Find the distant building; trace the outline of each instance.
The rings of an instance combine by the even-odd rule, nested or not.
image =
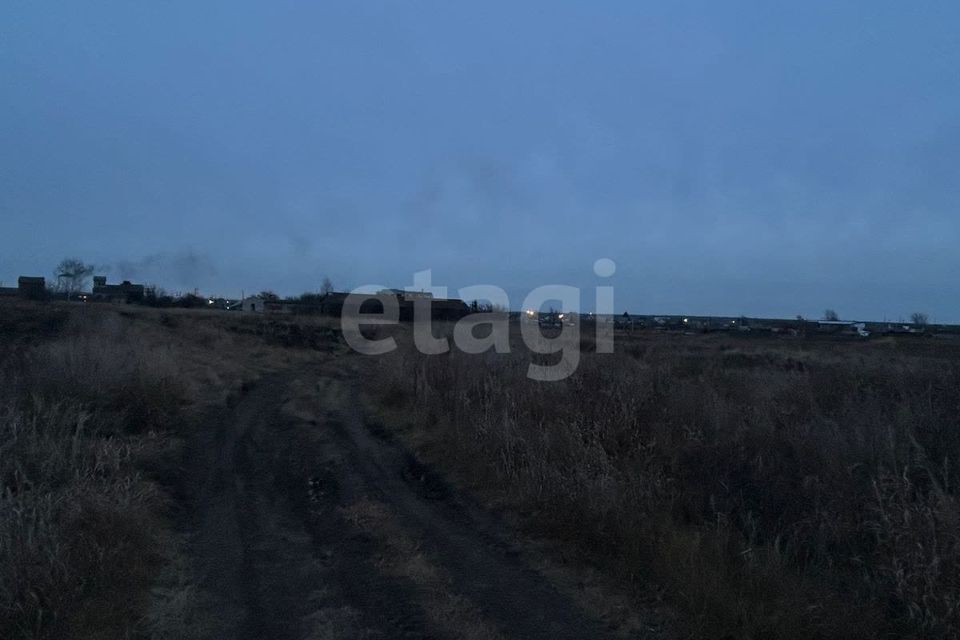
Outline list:
[[[860,337],[869,337],[870,331],[866,329],[866,324],[862,322],[844,321],[820,320],[817,324],[817,330],[819,333],[848,335],[854,335]]]
[[[457,299],[431,299],[431,313],[433,318],[440,320],[457,320],[469,314],[469,308],[464,301]]]
[[[924,333],[926,329],[910,324],[901,324],[888,324],[884,327],[882,329],[884,333],[892,334],[915,335]]]
[[[264,299],[258,296],[251,296],[243,299],[241,303],[241,311],[247,313],[261,313],[265,312],[264,303]]]
[[[37,300],[45,298],[47,294],[45,279],[44,277],[38,277],[20,276],[18,279],[18,291],[21,298]]]
[[[18,287],[0,287],[0,297],[31,299],[43,299],[47,297],[45,278],[41,277],[34,277],[22,276],[18,278]]]
[[[430,302],[431,314],[432,318],[438,320],[456,320],[469,314],[469,307],[460,299],[435,299],[429,292],[410,292],[393,289],[386,289],[374,294],[363,294],[362,313],[383,313],[383,299],[393,297],[397,299],[401,321],[413,320],[415,300],[426,300]],[[244,313],[290,314],[319,314],[337,317],[341,315],[346,299],[350,294],[343,292],[331,292],[321,296],[315,301],[265,299],[259,296],[245,298],[239,306]]]
[[[260,296],[254,296],[243,299],[240,306],[243,312],[252,313],[258,313],[285,314],[294,313],[298,303],[276,299],[264,298]]]
[[[94,285],[90,298],[96,301],[120,303],[130,303],[142,301],[145,295],[145,287],[141,284],[134,284],[126,280],[119,284],[107,284],[106,277],[102,276],[95,276],[93,280]]]
[[[400,321],[410,321],[414,319],[415,301],[422,300],[430,301],[431,319],[442,320],[457,320],[469,314],[470,310],[466,303],[458,299],[442,299],[434,298],[431,292],[400,290],[402,289],[386,289],[378,292],[377,297],[384,296],[395,296],[399,306]]]

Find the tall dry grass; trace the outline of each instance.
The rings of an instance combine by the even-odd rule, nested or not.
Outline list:
[[[696,637],[799,638],[955,637],[960,631],[960,505],[956,502],[960,456],[960,372],[957,348],[905,350],[892,345],[814,345],[753,341],[731,342],[666,336],[622,341],[614,355],[584,354],[578,373],[563,382],[539,383],[525,377],[529,354],[469,356],[458,352],[426,358],[408,349],[393,355],[392,366],[381,366],[380,390],[384,402],[427,448],[427,453],[492,499],[512,504],[536,530],[573,543],[626,578],[648,576],[668,588]]]
[[[171,353],[145,353],[142,340],[128,324],[106,314],[78,314],[50,339],[3,352],[0,362],[0,638],[33,638],[130,637],[146,601],[160,551],[162,492],[139,471],[139,461],[150,457],[159,444],[152,432],[166,427],[175,419],[185,394]]]

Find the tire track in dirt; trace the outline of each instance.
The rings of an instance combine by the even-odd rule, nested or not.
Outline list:
[[[457,501],[441,480],[417,463],[410,454],[396,444],[375,435],[365,422],[360,396],[348,377],[322,377],[318,383],[318,405],[323,413],[323,423],[331,428],[330,433],[350,463],[343,468],[349,473],[356,499],[373,499],[387,506],[395,519],[396,526],[418,541],[418,550],[450,577],[453,593],[469,601],[504,637],[552,640],[613,637],[601,623],[588,617],[568,598],[524,562],[519,552],[500,535],[501,525],[492,518]]]
[[[211,413],[204,428],[196,430],[186,448],[182,479],[191,539],[188,552],[200,582],[196,606],[201,609],[186,637],[211,639],[460,638],[491,640],[502,638],[550,639],[615,637],[603,623],[590,617],[529,564],[504,536],[502,525],[492,516],[464,502],[401,447],[366,424],[355,375],[342,361],[310,369],[304,368],[268,375],[247,389],[227,410]]]
[[[377,554],[375,543],[351,532],[349,525],[337,516],[310,522],[308,532],[301,507],[308,487],[299,481],[309,458],[297,446],[295,428],[279,412],[292,376],[278,373],[258,381],[230,410],[213,419],[216,428],[199,432],[189,445],[185,461],[187,490],[193,487],[190,510],[194,533],[190,551],[199,577],[204,611],[194,615],[204,630],[198,636],[192,628],[189,636],[213,639],[388,638],[428,638],[421,611],[405,597],[411,587],[377,571],[368,561]]]

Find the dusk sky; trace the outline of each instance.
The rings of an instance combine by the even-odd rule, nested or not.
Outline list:
[[[48,276],[64,256],[82,257],[108,276],[227,296],[269,288],[288,295],[317,289],[326,275],[341,289],[372,283],[403,288],[418,270],[431,268],[436,285],[496,284],[507,290],[516,309],[530,288],[555,283],[586,287],[586,308],[596,284],[614,285],[617,312],[819,317],[828,306],[850,319],[894,319],[925,310],[933,321],[960,323],[960,2],[830,2],[262,2],[4,2],[0,8],[0,280],[9,285],[20,274]],[[616,261],[616,275],[601,281],[591,269],[598,257]]]

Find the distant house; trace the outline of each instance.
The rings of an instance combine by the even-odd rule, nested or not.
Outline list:
[[[18,278],[18,287],[0,287],[0,297],[31,299],[36,300],[46,298],[48,294],[46,287],[45,277],[36,277],[22,276]]]
[[[297,303],[276,299],[266,298],[259,296],[252,296],[244,299],[241,303],[240,307],[243,312],[252,313],[287,314],[296,312]]]
[[[142,301],[145,295],[145,287],[141,284],[134,284],[127,280],[125,280],[119,284],[108,284],[105,276],[95,276],[93,280],[94,284],[92,292],[91,299],[96,301],[120,303],[130,303]]]
[[[21,298],[37,300],[45,298],[47,294],[45,279],[44,277],[38,277],[20,276],[18,279],[18,292]]]
[[[855,335],[859,337],[869,337],[870,331],[866,329],[866,324],[862,322],[822,320],[821,320],[817,324],[817,331],[820,333],[850,335]]]
[[[922,334],[926,331],[924,328],[909,324],[887,324],[883,329],[883,333],[894,334],[913,335]]]
[[[262,299],[254,295],[253,297],[245,298],[240,302],[240,310],[245,313],[263,313]]]
[[[470,310],[466,303],[458,299],[444,299],[434,298],[431,292],[400,290],[402,289],[387,289],[379,291],[377,296],[394,296],[398,300],[400,321],[409,321],[414,319],[415,302],[425,300],[430,303],[431,315],[432,319],[441,320],[457,320],[469,314]]]
[[[817,320],[817,330],[821,333],[842,333],[850,324],[849,322],[836,320]]]
[[[361,309],[363,313],[382,313],[384,297],[395,297],[398,303],[401,321],[413,320],[415,300],[426,300],[430,302],[432,319],[443,320],[456,320],[469,314],[469,307],[460,299],[436,299],[428,292],[410,292],[392,289],[387,289],[374,294],[365,294]],[[292,314],[322,314],[336,317],[341,316],[346,299],[350,294],[343,292],[332,292],[320,296],[317,300],[303,301],[268,299],[257,296],[245,298],[240,306],[244,313]]]

